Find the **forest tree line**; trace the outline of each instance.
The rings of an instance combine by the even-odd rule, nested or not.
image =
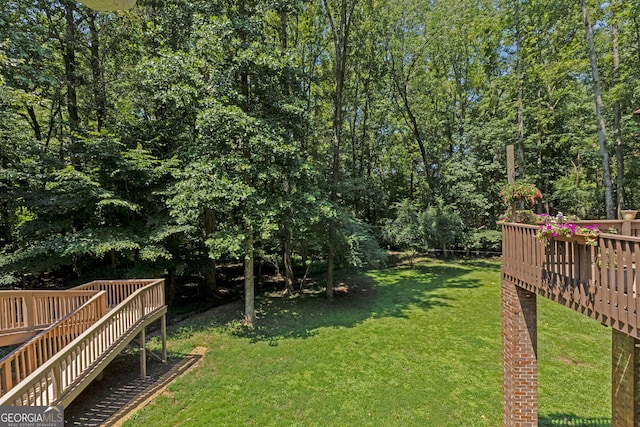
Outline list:
[[[160,276],[202,274],[209,292],[216,292],[216,266],[244,261],[247,321],[252,322],[254,266],[259,259],[278,266],[289,292],[297,291],[295,267],[319,260],[326,264],[326,296],[332,297],[334,267],[342,265],[375,265],[384,259],[384,249],[497,250],[501,236],[496,222],[505,209],[498,192],[506,181],[505,146],[515,145],[518,178],[534,183],[545,196],[536,209],[553,213],[560,211],[586,218],[614,217],[620,208],[640,206],[639,125],[632,112],[640,107],[640,1],[408,0],[139,0],[131,11],[97,13],[71,0],[4,1],[0,6],[0,286],[27,286],[47,274],[71,270],[76,278]]]

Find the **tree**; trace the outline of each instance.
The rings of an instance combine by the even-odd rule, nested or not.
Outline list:
[[[334,203],[338,203],[338,187],[340,179],[340,153],[342,142],[342,130],[344,122],[343,108],[346,71],[349,57],[350,35],[355,10],[358,0],[339,0],[335,6],[330,0],[323,0],[324,12],[329,23],[329,29],[334,51],[333,64],[334,81],[332,131],[332,158],[330,172],[330,200]],[[333,300],[333,276],[335,252],[335,247],[329,240],[327,260],[327,272],[326,295],[329,300]]]
[[[613,190],[611,177],[609,156],[607,147],[606,132],[606,127],[603,112],[603,108],[602,91],[600,86],[600,82],[596,51],[593,36],[593,32],[585,0],[580,1],[586,34],[587,47],[589,55],[591,67],[591,73],[595,103],[596,115],[598,127],[598,138],[602,160],[605,195],[605,206],[607,218],[612,220],[615,216],[614,211],[613,194]]]
[[[412,266],[415,255],[428,249],[427,235],[428,231],[424,229],[424,224],[421,220],[421,213],[419,207],[412,201],[408,199],[404,200],[395,204],[395,218],[387,221],[384,227],[384,234],[386,239],[396,248],[408,252],[410,266]]]
[[[192,50],[182,54],[182,59],[193,63],[191,79],[201,83],[200,93],[204,94],[201,100],[196,124],[197,138],[184,154],[185,169],[179,176],[171,203],[174,216],[183,224],[198,222],[204,211],[217,218],[216,225],[205,230],[205,241],[212,259],[228,256],[242,259],[245,266],[245,323],[250,326],[255,322],[254,297],[254,269],[256,249],[279,229],[285,208],[290,212],[292,188],[298,181],[294,175],[295,169],[305,163],[299,156],[299,131],[302,119],[297,97],[287,82],[293,78],[293,67],[284,56],[275,55],[278,47],[267,43],[263,22],[256,16],[259,3],[251,4],[240,1],[220,15],[199,23],[200,42]]]

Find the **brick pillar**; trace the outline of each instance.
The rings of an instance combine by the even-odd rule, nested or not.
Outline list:
[[[612,427],[640,426],[640,340],[612,328]]]
[[[503,368],[503,410],[503,427],[538,427],[537,374],[537,327],[536,294],[527,291],[503,279],[502,284],[502,327],[503,349],[502,364]]]

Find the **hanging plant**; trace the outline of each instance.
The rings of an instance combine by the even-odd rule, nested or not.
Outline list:
[[[505,215],[512,222],[520,222],[517,209],[520,204],[523,207],[527,205],[535,205],[536,201],[542,199],[542,192],[533,184],[523,180],[517,180],[512,184],[506,184],[501,187],[500,195],[508,209]]]
[[[533,184],[523,180],[517,180],[512,184],[507,184],[503,185],[500,192],[500,195],[503,199],[505,205],[510,206],[513,202],[517,203],[522,202],[526,204],[535,205],[536,200],[542,199],[542,192]]]

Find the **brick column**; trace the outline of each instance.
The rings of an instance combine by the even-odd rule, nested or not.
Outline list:
[[[612,328],[612,427],[640,426],[640,340]]]
[[[503,427],[538,427],[537,374],[537,327],[536,294],[527,291],[502,278],[502,327],[503,349],[502,364],[503,368],[503,410]]]

